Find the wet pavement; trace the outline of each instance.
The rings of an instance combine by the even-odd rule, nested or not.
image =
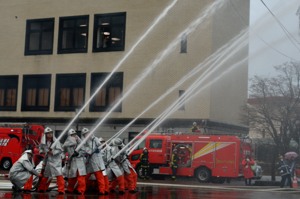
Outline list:
[[[279,188],[276,186],[245,186],[243,180],[235,180],[228,184],[199,183],[191,179],[182,178],[174,182],[167,180],[160,180],[138,181],[138,193],[132,194],[127,191],[122,195],[118,194],[118,192],[112,193],[106,196],[100,196],[92,192],[88,192],[84,196],[80,196],[73,194],[58,195],[54,188],[52,191],[45,193],[39,193],[33,192],[28,194],[22,193],[14,194],[11,190],[11,185],[9,181],[4,179],[0,180],[0,198],[5,198],[30,199],[30,198],[39,199],[90,199],[94,198],[99,199],[197,199],[201,198],[210,199],[261,199],[259,198],[268,199],[270,198],[275,199],[290,199],[299,198],[300,194],[300,188]],[[51,187],[55,187],[55,184],[51,183]]]

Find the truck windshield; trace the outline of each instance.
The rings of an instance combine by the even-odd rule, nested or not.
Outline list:
[[[138,149],[143,149],[145,146],[145,140],[139,144],[137,148]]]

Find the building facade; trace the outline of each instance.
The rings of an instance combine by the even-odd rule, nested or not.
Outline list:
[[[229,131],[244,134],[248,129],[242,126],[239,118],[241,106],[246,102],[247,96],[248,67],[246,62],[222,75],[231,66],[248,56],[248,46],[242,46],[232,55],[227,55],[212,63],[206,62],[222,55],[216,52],[249,26],[249,1],[228,1],[207,0],[195,1],[191,0],[179,1],[163,0],[159,1],[137,0],[120,1],[102,0],[12,0],[8,1],[0,0],[0,23],[2,27],[0,34],[0,66],[1,70],[0,81],[0,122],[17,122],[40,123],[52,126],[59,134],[84,105],[84,110],[72,126],[80,131],[83,126],[93,128],[101,119],[106,118],[101,126],[95,131],[97,135],[107,137],[115,133],[135,118],[139,116],[126,132],[125,138],[131,132],[139,132],[190,89],[195,87],[192,97],[186,99],[158,126],[157,130],[172,128],[176,131],[187,131],[194,121],[203,124],[207,130],[219,129],[220,132]],[[206,70],[215,65],[224,67],[213,72],[211,76],[205,76]],[[195,74],[191,76],[185,76],[196,69]],[[182,78],[187,78],[183,83],[178,84]],[[152,108],[143,113],[151,104]],[[203,81],[195,86],[196,81]]]

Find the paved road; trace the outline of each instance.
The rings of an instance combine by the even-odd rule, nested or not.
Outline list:
[[[94,193],[88,193],[84,196],[80,196],[68,194],[64,195],[57,195],[57,192],[54,190],[43,194],[39,193],[23,194],[25,193],[15,194],[11,191],[11,183],[7,180],[0,180],[0,198],[11,198],[22,199],[20,198],[29,199],[31,198],[36,199],[49,199],[53,198],[60,199],[90,199],[94,198],[99,199],[197,199],[201,198],[208,199],[268,199],[298,199],[300,194],[300,189],[293,189],[287,188],[281,189],[277,187],[263,186],[244,186],[242,181],[235,181],[229,184],[200,184],[190,180],[184,181],[182,179],[174,182],[157,180],[145,181],[140,181],[138,184],[138,188],[139,192],[136,194],[131,194],[127,192],[123,195],[119,195],[118,193],[112,193],[107,196],[99,196]],[[51,184],[52,188],[56,184]]]

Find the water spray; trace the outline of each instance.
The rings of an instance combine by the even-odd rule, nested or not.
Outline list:
[[[146,133],[145,134],[146,130],[156,122],[160,124],[162,121],[160,122],[158,118],[164,118],[161,120],[163,120],[168,116],[168,112],[174,111],[174,106],[178,107],[180,106],[176,104],[182,104],[184,103],[186,99],[184,98],[191,98],[188,96],[193,95],[194,97],[194,93],[198,93],[199,91],[195,92],[195,89],[199,87],[205,80],[205,76],[206,78],[218,69],[226,61],[243,47],[247,44],[244,37],[246,34],[245,30],[241,32],[241,33],[234,38],[229,42],[227,42],[232,44],[229,46],[226,45],[221,48],[215,53],[213,54],[214,56],[211,55],[209,58],[208,63],[210,66],[190,87],[184,94],[184,95],[180,97],[177,101],[174,102],[172,106],[171,106],[144,129],[136,136],[140,136],[143,132],[144,133],[144,134],[140,139],[139,137],[139,142],[133,145],[131,145],[134,140],[134,139],[129,142],[119,153],[123,152],[128,145],[130,146],[128,150],[131,150],[130,154],[133,151],[130,149],[133,149],[139,145],[152,131],[151,129],[155,129],[157,127],[153,127]],[[196,71],[203,67],[203,61],[202,63],[198,65],[195,69]],[[215,67],[211,62],[214,61],[216,62],[221,61],[216,65],[219,67]],[[224,53],[218,57],[216,60],[216,55],[221,54],[219,53]],[[226,59],[221,60],[222,56],[226,57]],[[226,55],[225,52],[229,52],[231,52],[227,56]],[[213,57],[214,60],[210,60],[211,56]],[[212,72],[209,68],[213,68]],[[226,51],[222,51],[226,48]],[[191,75],[189,73],[187,76]]]
[[[95,127],[89,133],[85,139],[83,139],[81,143],[77,146],[76,151],[78,151],[82,146],[90,137],[104,121],[114,109],[118,107],[123,100],[131,93],[138,84],[160,63],[162,59],[166,57],[174,48],[180,40],[182,34],[188,34],[195,30],[198,26],[199,24],[203,22],[205,18],[215,12],[216,9],[221,7],[223,5],[224,1],[225,0],[218,0],[211,4],[205,11],[205,12],[201,13],[200,17],[199,17],[190,24],[183,32],[183,33],[179,34],[173,42],[171,42],[167,48],[161,53],[160,52],[158,56],[149,67],[146,67],[145,71],[141,73],[140,77],[138,78],[130,88],[114,105],[109,111]],[[121,135],[119,134],[114,134],[110,139],[110,140],[116,137],[116,135]]]
[[[126,54],[119,62],[114,68],[111,72],[104,80],[100,85],[95,91],[92,95],[80,109],[75,116],[63,131],[59,136],[56,141],[51,145],[52,150],[57,143],[65,134],[71,126],[83,111],[92,100],[102,88],[106,83],[112,76],[120,67],[125,61],[133,52],[135,49],[143,40],[154,28],[169,11],[176,3],[179,0],[174,0],[170,5],[166,7],[162,13],[156,19],[153,23],[146,31],[131,48]],[[90,137],[90,136],[91,135],[87,136]]]

